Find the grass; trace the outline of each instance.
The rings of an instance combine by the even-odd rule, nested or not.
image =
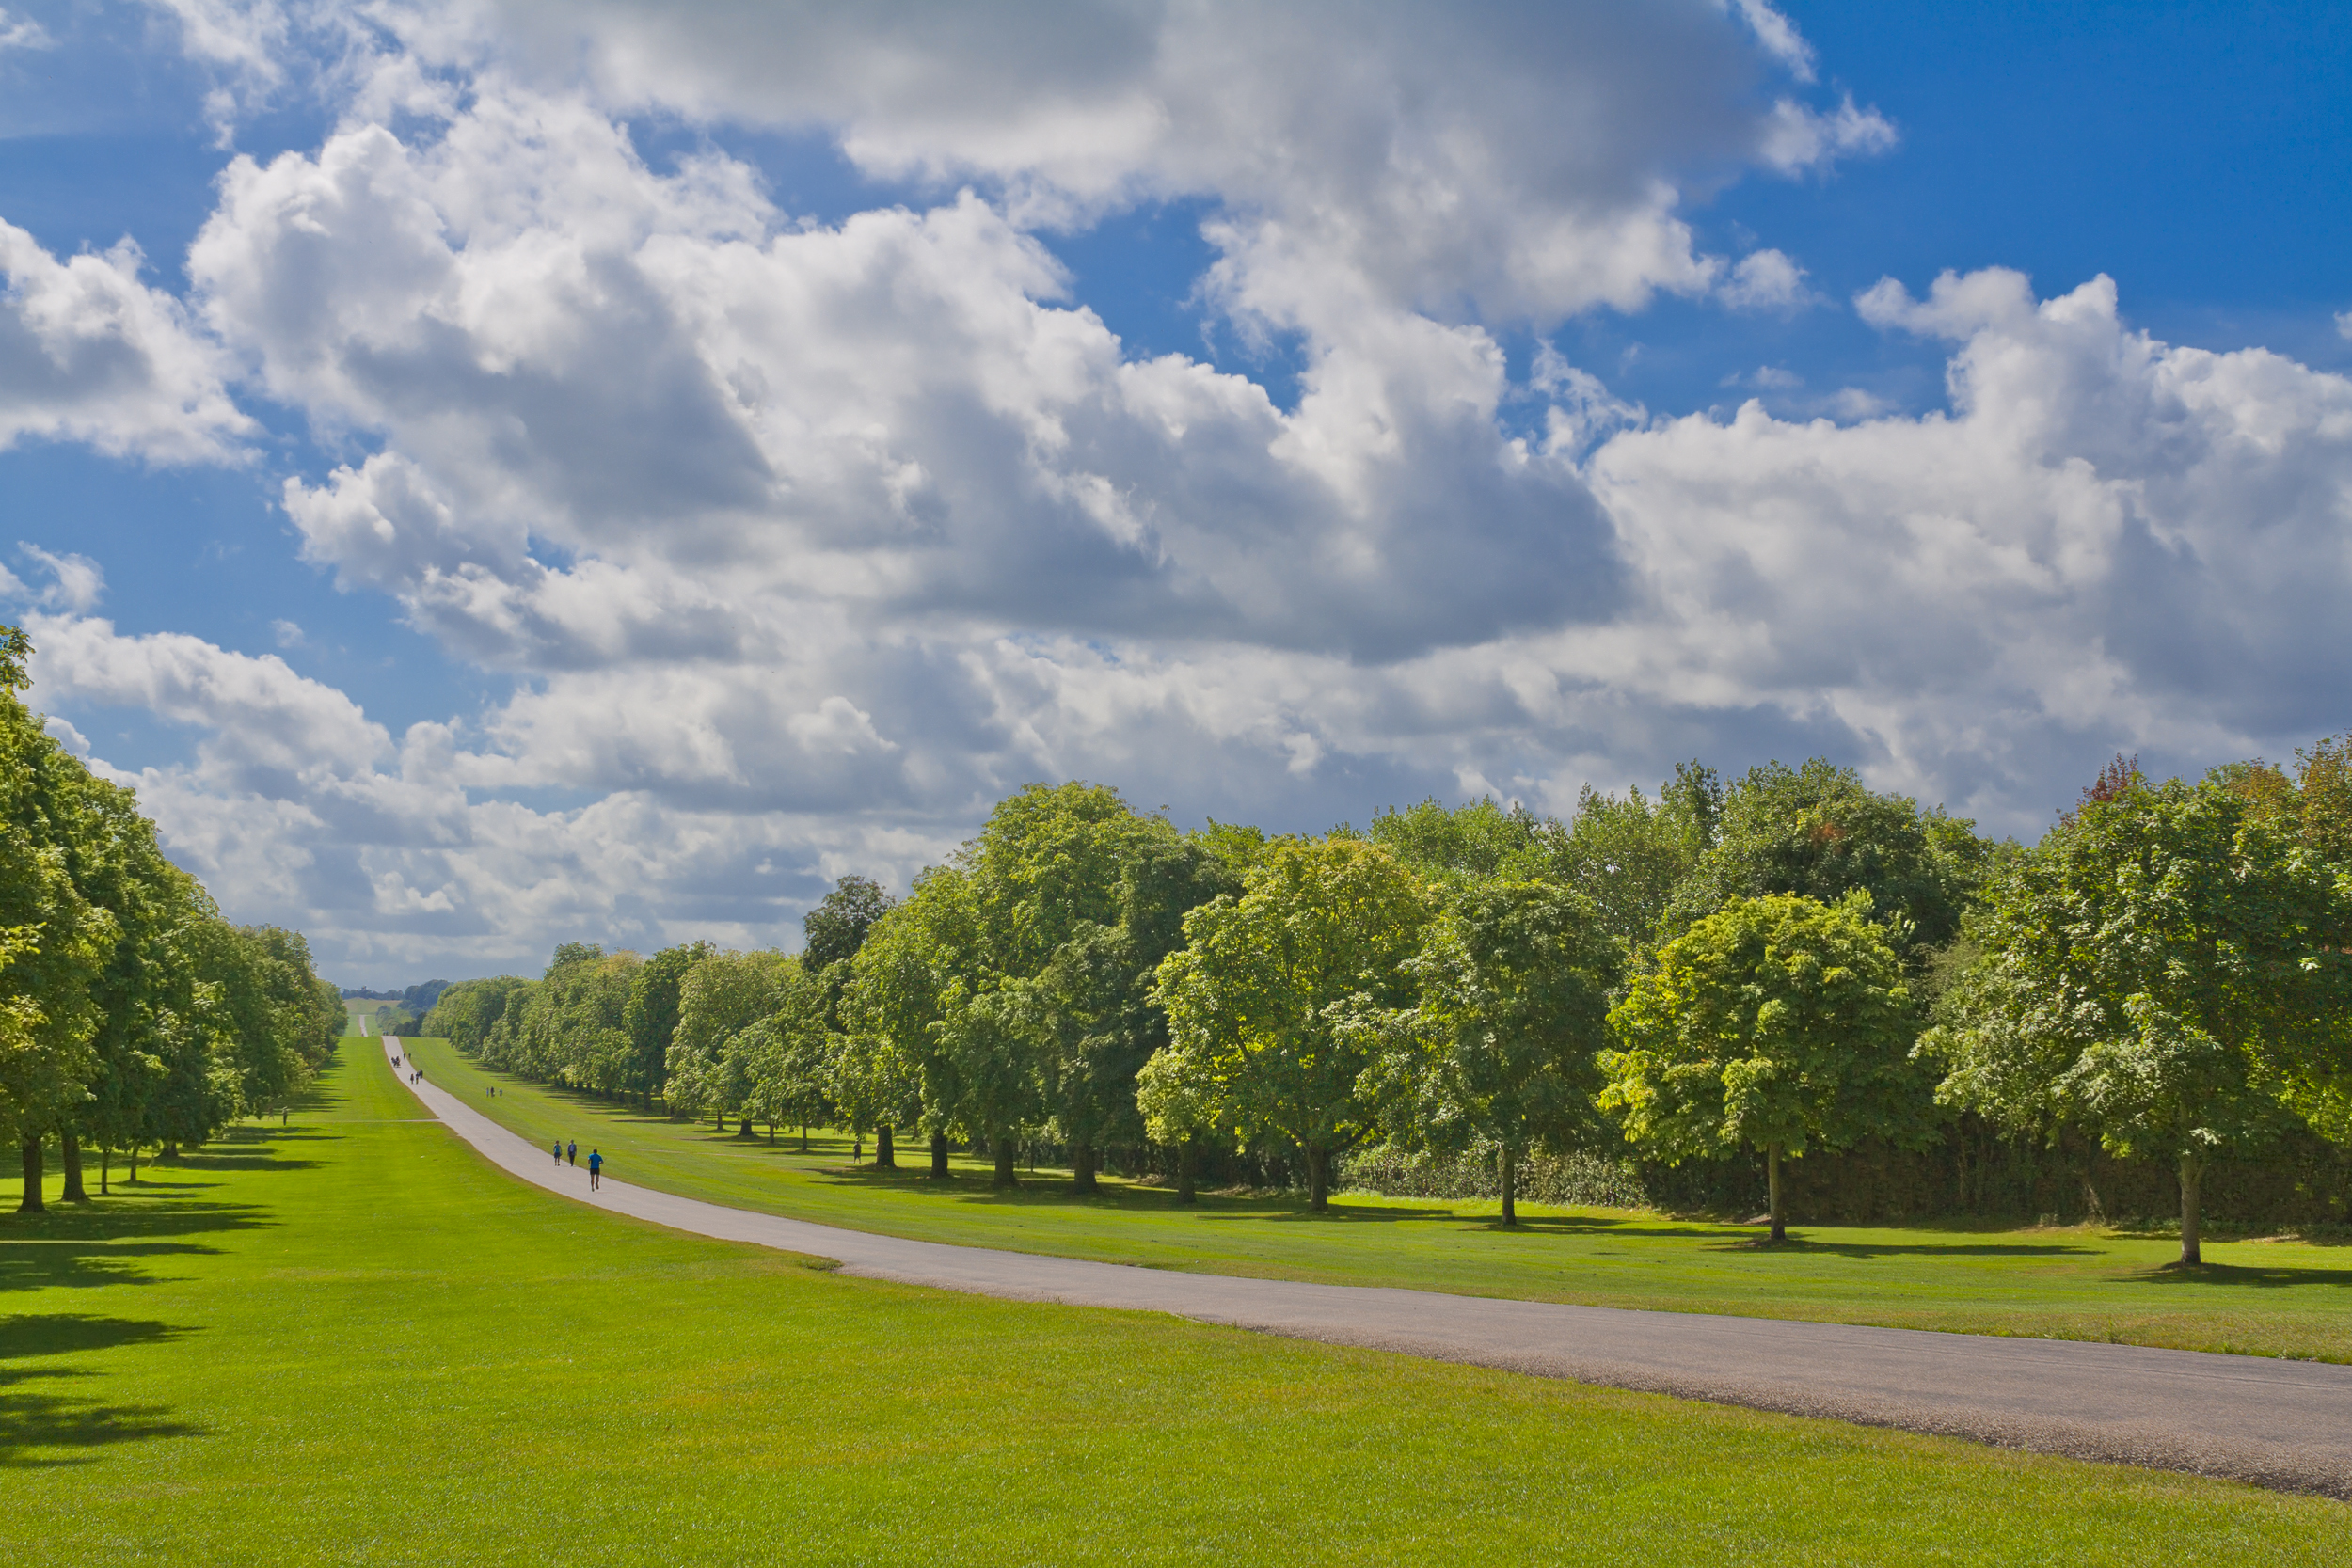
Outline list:
[[[490,1072],[437,1039],[408,1047],[433,1081],[542,1147],[558,1135],[601,1148],[618,1178],[717,1202],[887,1234],[1196,1271],[1645,1308],[1731,1313],[1974,1333],[2107,1340],[2166,1347],[2352,1362],[2352,1248],[2291,1242],[2206,1243],[2201,1269],[2176,1268],[2177,1240],[2089,1228],[1797,1227],[1786,1247],[1756,1246],[1756,1229],[1637,1212],[1523,1207],[1518,1229],[1502,1230],[1493,1203],[1343,1196],[1321,1217],[1294,1198],[1208,1196],[1188,1211],[1163,1189],[1109,1181],[1098,1198],[1071,1195],[1065,1173],[1044,1173],[1013,1194],[991,1192],[985,1167],[963,1160],[946,1186],[926,1180],[927,1149],[902,1148],[898,1174],[851,1164],[849,1139],[822,1133],[803,1157],[793,1137],[773,1145]]]
[[[1946,1440],[1669,1401],[1103,1310],[998,1302],[836,1275],[794,1257],[682,1236],[574,1204],[503,1177],[417,1112],[373,1046],[352,1042],[290,1126],[246,1128],[87,1210],[0,1218],[0,1461],[8,1471],[0,1555],[14,1562],[162,1563],[1307,1562],[2052,1561],[2128,1564],[2198,1558],[2310,1563],[2352,1561],[2352,1508],[2208,1480],[2026,1455]]]

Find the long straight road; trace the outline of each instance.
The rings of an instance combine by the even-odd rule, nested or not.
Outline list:
[[[1016,1299],[1168,1313],[1207,1323],[1589,1383],[1978,1440],[2081,1458],[2177,1469],[2352,1499],[2352,1367],[2071,1341],[1989,1338],[1802,1322],[1629,1310],[1184,1273],[887,1237],[715,1205],[609,1179],[592,1192],[587,1170],[563,1164],[427,1082],[409,1087],[458,1136],[511,1174],[576,1200],[691,1233],[837,1259],[847,1274]],[[403,1050],[397,1037],[383,1037],[388,1058]]]

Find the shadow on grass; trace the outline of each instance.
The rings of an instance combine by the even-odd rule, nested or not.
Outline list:
[[[101,1351],[175,1340],[190,1331],[159,1322],[70,1314],[33,1314],[0,1320],[0,1468],[36,1468],[92,1463],[98,1455],[87,1450],[126,1443],[202,1434],[200,1426],[173,1418],[164,1406],[123,1405],[70,1394],[19,1390],[16,1386],[35,1380],[84,1379],[99,1375],[87,1368],[12,1366],[21,1358]]]
[[[1759,1238],[1724,1240],[1714,1250],[1756,1250],[1780,1254],[1869,1259],[1884,1257],[1953,1258],[2046,1258],[2104,1256],[2100,1248],[2062,1243],[2035,1243],[1998,1242],[1968,1243],[1846,1243],[1822,1241],[1793,1233],[1780,1243],[1765,1243]]]
[[[2175,1263],[2124,1276],[2126,1282],[2146,1285],[2212,1285],[2262,1289],[2321,1286],[2352,1287],[2352,1270],[2282,1267],[2253,1267],[2215,1263],[2185,1265]]]
[[[100,1200],[87,1207],[56,1205],[41,1214],[0,1214],[0,1291],[154,1282],[159,1277],[140,1263],[144,1259],[175,1256],[215,1254],[218,1249],[194,1241],[174,1239],[267,1227],[278,1223],[258,1206],[216,1202],[191,1196],[185,1187]]]

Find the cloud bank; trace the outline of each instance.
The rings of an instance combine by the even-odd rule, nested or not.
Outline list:
[[[170,634],[119,633],[88,593],[35,610],[37,700],[61,712],[138,707],[194,737],[190,761],[125,776],[233,914],[292,922],[354,974],[532,963],[557,939],[776,941],[838,873],[904,878],[1027,778],[1116,782],[1141,806],[1305,826],[1421,796],[1489,790],[1565,811],[1581,784],[1648,781],[1693,752],[1734,763],[1821,751],[2009,831],[2042,821],[2090,752],[2213,759],[2339,726],[2346,577],[2352,385],[2269,353],[2180,349],[2132,329],[2105,277],[2048,298],[2003,270],[1871,289],[1851,306],[1876,330],[1947,344],[1949,408],[1892,416],[1854,391],[1843,420],[1651,416],[1545,344],[1515,373],[1508,341],[1670,294],[1731,311],[1823,309],[1799,256],[1708,254],[1683,214],[1727,181],[1809,175],[1896,145],[1882,116],[1818,89],[1812,48],[1768,5],[1381,7],[1122,5],[1027,8],[490,3],[287,8],[178,0],[182,45],[216,71],[222,123],[297,91],[335,106],[314,148],[227,161],[178,299],[142,283],[135,250],[58,260],[0,228],[0,439],[67,439],[145,462],[254,462],[256,407],[288,410],[325,459],[282,478],[282,505],[305,556],[352,594],[385,595],[453,657],[516,682],[512,698],[394,736],[288,663]],[[1296,362],[1295,394],[1200,356],[1136,354],[1094,313],[1052,243],[1133,207],[1182,200],[1205,213],[1198,309]],[[727,127],[816,134],[900,198],[830,222],[783,210]],[[707,133],[689,156],[649,163],[630,127],[649,118]]]

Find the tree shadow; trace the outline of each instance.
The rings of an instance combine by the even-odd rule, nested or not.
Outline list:
[[[1781,1254],[1867,1259],[1886,1257],[2016,1258],[2100,1257],[2105,1255],[2098,1247],[2061,1243],[1866,1243],[1826,1242],[1792,1232],[1783,1242],[1767,1243],[1759,1237],[1725,1239],[1708,1251],[1768,1250]]]
[[[178,1196],[167,1193],[100,1200],[88,1207],[59,1205],[39,1215],[11,1214],[0,1219],[0,1291],[152,1283],[161,1277],[143,1266],[141,1260],[181,1255],[213,1255],[219,1249],[186,1238],[277,1225],[261,1207]]]
[[[2296,1268],[2286,1266],[2249,1266],[2217,1263],[2185,1265],[2177,1262],[2124,1275],[2126,1282],[2148,1285],[2216,1285],[2265,1289],[2317,1286],[2352,1287],[2352,1269]]]
[[[172,1418],[164,1406],[115,1404],[69,1393],[25,1390],[17,1386],[29,1382],[87,1379],[100,1375],[88,1368],[13,1365],[24,1358],[103,1351],[175,1340],[191,1331],[160,1322],[67,1313],[21,1315],[0,1322],[0,1468],[36,1468],[91,1463],[97,1456],[86,1450],[130,1442],[201,1434],[203,1428]]]

